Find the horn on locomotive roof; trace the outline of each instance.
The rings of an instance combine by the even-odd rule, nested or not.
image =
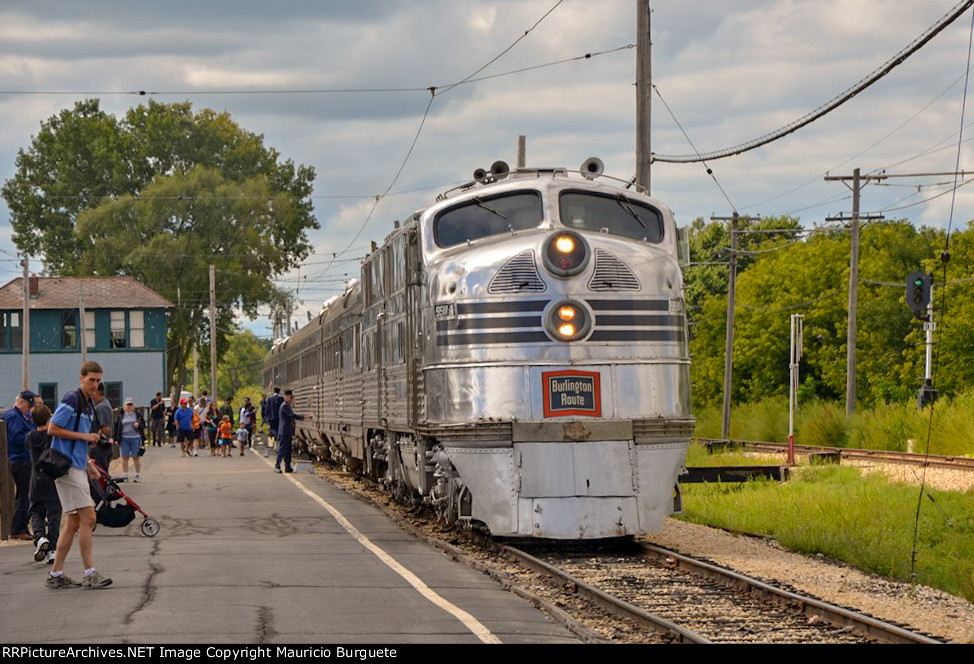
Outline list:
[[[581,164],[579,171],[587,179],[593,180],[601,175],[604,171],[604,164],[601,159],[594,157],[590,157]]]
[[[481,184],[485,184],[488,180],[488,173],[482,168],[476,168],[473,173],[473,179],[477,182]]]
[[[490,172],[495,180],[500,180],[506,177],[510,172],[510,167],[506,162],[498,160],[494,162],[491,166]]]

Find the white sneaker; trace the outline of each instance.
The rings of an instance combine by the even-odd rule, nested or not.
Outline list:
[[[55,559],[56,555],[54,550],[52,550],[48,552],[47,557],[47,564],[53,564],[53,563]]]
[[[37,541],[35,547],[34,560],[38,562],[43,561],[50,549],[50,541],[45,537],[41,536]]]
[[[115,478],[117,482],[127,482],[128,480],[128,475],[127,473],[123,473],[123,474],[116,478]]]
[[[139,473],[135,473],[133,481],[136,482],[140,482],[141,478],[141,474]]]

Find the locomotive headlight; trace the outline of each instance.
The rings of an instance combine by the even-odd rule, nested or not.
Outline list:
[[[574,250],[576,245],[574,239],[568,235],[558,235],[555,240],[555,249],[562,254],[569,254]]]
[[[545,326],[550,335],[556,340],[568,342],[582,339],[587,335],[591,325],[591,317],[586,310],[580,303],[572,301],[564,301],[551,308],[545,319]]]
[[[570,231],[563,231],[555,234],[549,238],[545,246],[543,254],[544,263],[547,270],[556,276],[567,277],[580,273],[587,266],[590,256],[590,252],[584,239],[579,235]]]

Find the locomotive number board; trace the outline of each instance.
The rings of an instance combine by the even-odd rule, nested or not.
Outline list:
[[[568,370],[542,373],[544,409],[544,417],[575,416],[601,417],[600,378],[599,373]]]

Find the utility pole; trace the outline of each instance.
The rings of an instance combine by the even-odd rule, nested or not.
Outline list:
[[[794,432],[795,412],[797,408],[797,396],[799,385],[799,366],[803,351],[803,314],[791,314],[790,354],[789,406],[789,425],[787,465],[795,465],[794,444]]]
[[[857,301],[858,264],[859,256],[859,230],[860,180],[860,169],[856,168],[853,173],[853,183],[852,187],[853,195],[851,229],[850,267],[847,330],[847,382],[846,409],[847,417],[851,417],[855,413],[856,397],[856,335]]]
[[[850,222],[851,238],[849,283],[848,294],[847,343],[847,365],[846,410],[847,417],[851,417],[855,413],[856,399],[856,338],[857,294],[859,251],[860,194],[863,181],[868,182],[886,179],[887,175],[860,176],[860,169],[856,168],[851,176],[826,176],[824,181],[842,181],[848,188],[847,179],[852,181],[851,190],[853,195],[852,212]]]
[[[87,361],[87,353],[86,318],[86,314],[84,296],[84,282],[82,281],[79,288],[79,324],[80,332],[79,337],[81,349],[81,360],[83,366]]]
[[[30,334],[29,287],[29,257],[25,254],[22,261],[23,271],[23,300],[22,323],[22,389],[26,390],[30,389]]]
[[[651,104],[652,82],[650,29],[651,25],[651,9],[649,0],[636,0],[637,21],[636,36],[636,185],[644,189],[649,195],[651,182]]]
[[[217,337],[216,320],[216,290],[215,265],[211,264],[209,267],[210,325],[210,347],[211,381],[210,388],[213,401],[215,402],[217,398],[217,348],[216,341]]]
[[[723,394],[722,439],[730,440],[731,387],[734,328],[734,317],[736,293],[736,277],[739,215],[735,212],[731,218],[712,218],[712,221],[731,221],[730,239],[731,243],[729,265],[727,315],[726,331]]]
[[[971,175],[970,171],[913,173],[892,175],[885,173],[861,176],[858,167],[851,176],[826,176],[824,181],[840,181],[852,190],[853,196],[853,205],[850,223],[851,237],[848,318],[847,341],[847,381],[846,412],[849,417],[855,412],[856,392],[856,328],[859,239],[859,222],[863,220],[884,219],[882,215],[861,216],[859,211],[861,186],[866,183],[894,178],[908,178],[942,176],[962,176]],[[844,220],[840,217],[827,217],[827,221]],[[852,184],[847,183],[851,180]]]
[[[519,135],[517,143],[517,155],[516,168],[524,168],[526,165],[526,137],[523,135]]]

